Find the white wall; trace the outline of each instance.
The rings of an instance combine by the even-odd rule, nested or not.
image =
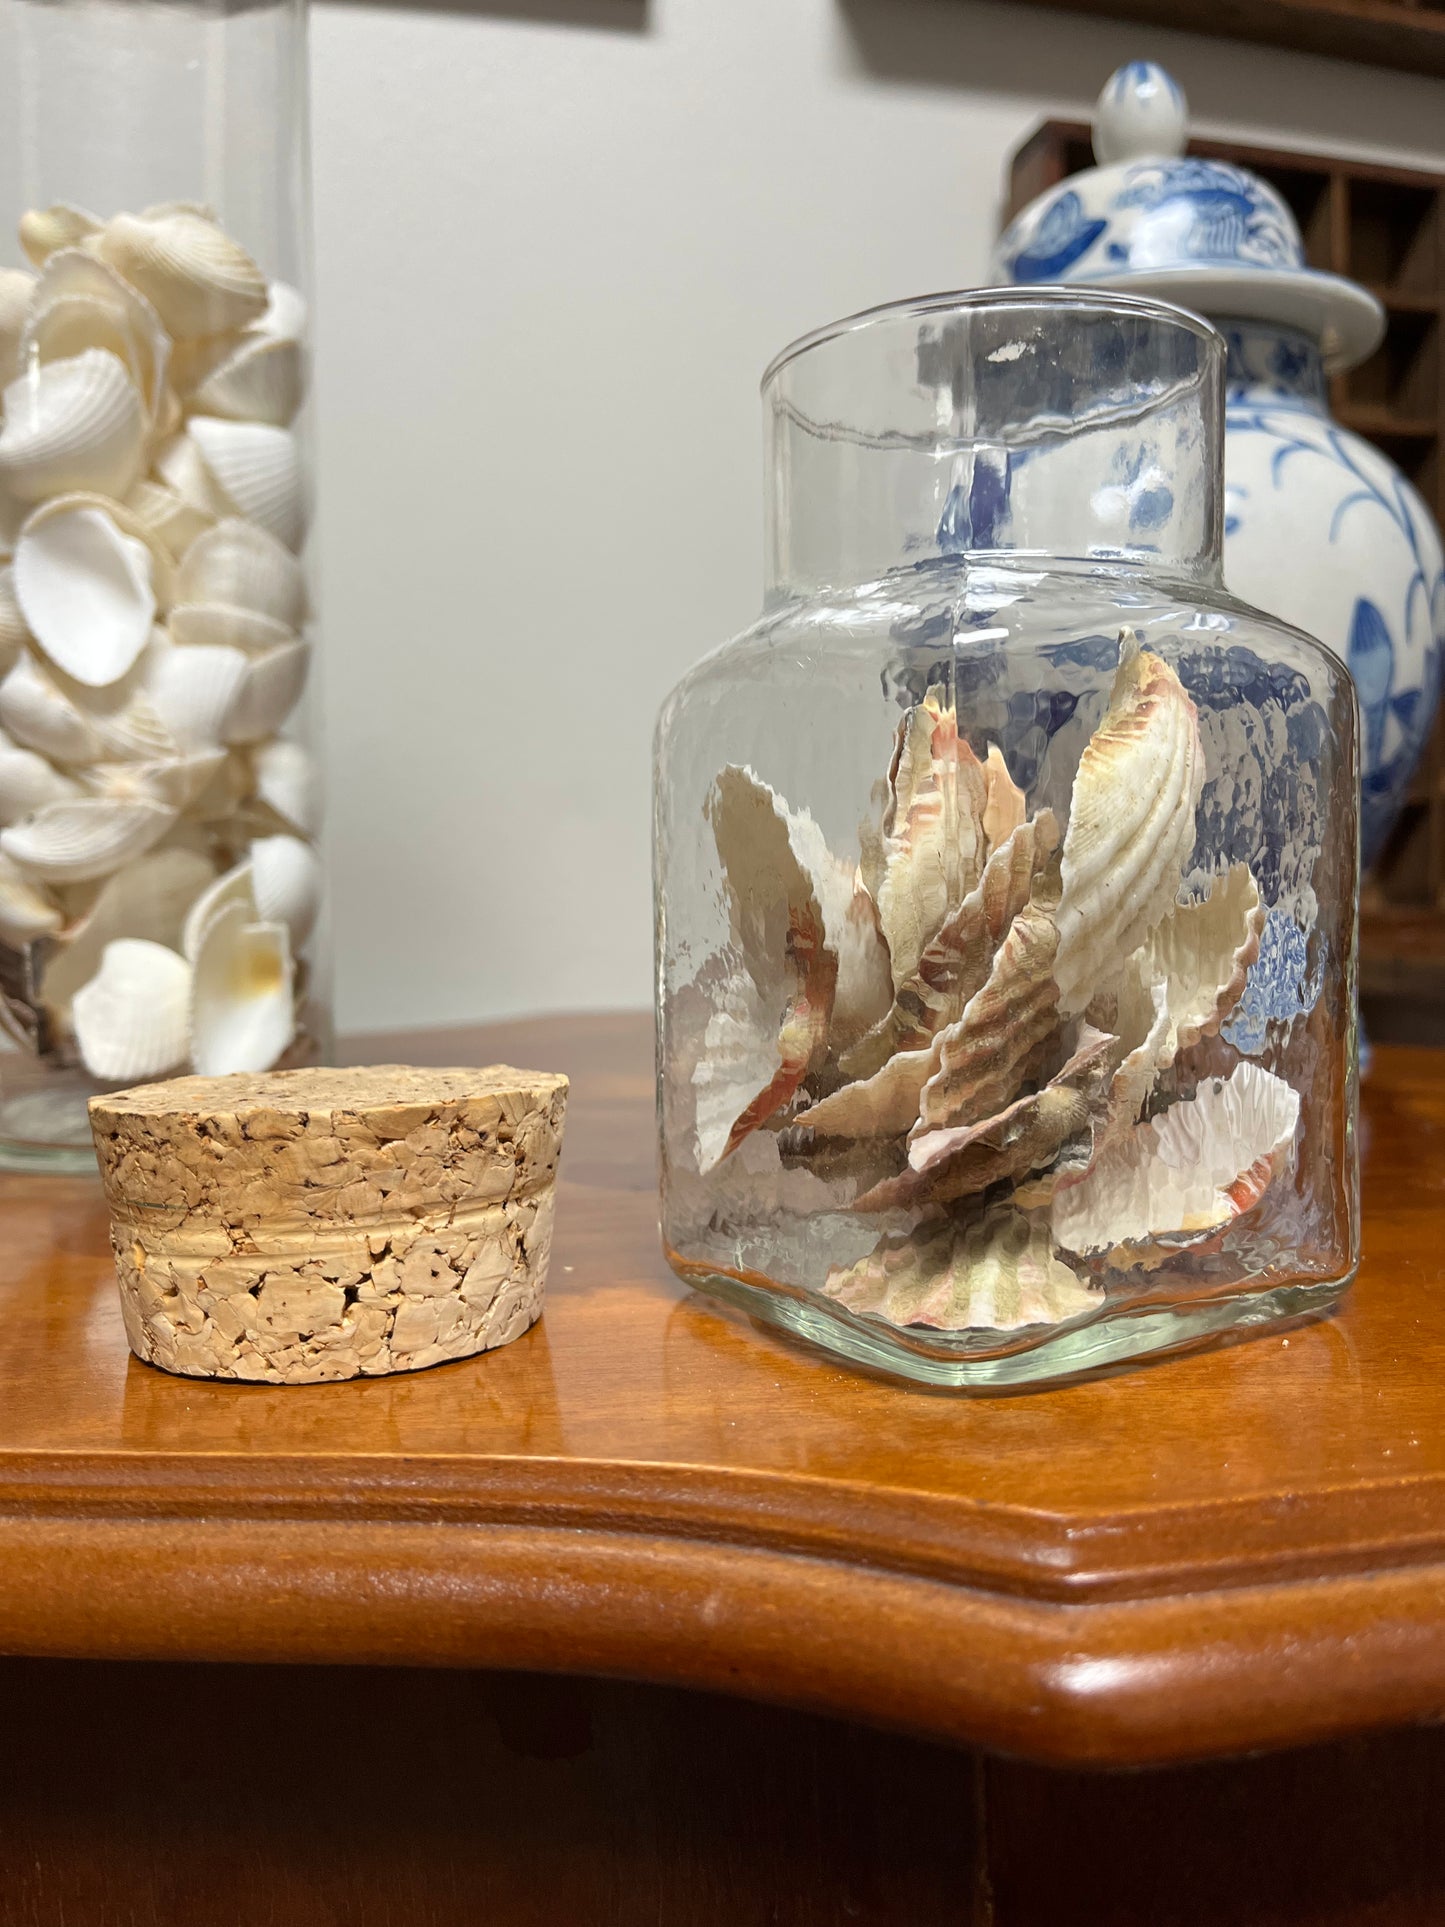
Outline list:
[[[1043,114],[1084,112],[1114,64],[1140,52],[1164,59],[1189,92],[1197,126],[1306,147],[1324,145],[1437,167],[1445,163],[1445,83],[1016,6],[932,0],[520,0],[504,8],[320,4],[313,25],[322,585],[339,1023],[357,1030],[555,1008],[642,1005],[650,998],[649,744],[657,703],[686,666],[754,615],[760,590],[759,373],[775,350],[808,327],[876,301],[982,278],[1008,153]]]

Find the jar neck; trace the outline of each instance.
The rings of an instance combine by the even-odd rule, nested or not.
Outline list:
[[[1068,289],[1030,289],[933,298],[860,316],[789,351],[764,378],[768,473],[767,556],[769,604],[858,585],[953,558],[1156,570],[1181,580],[1219,581],[1222,523],[1223,352],[1209,326],[1154,302]]]
[[[1328,410],[1327,385],[1318,343],[1306,334],[1270,323],[1250,320],[1227,320],[1219,323],[1226,345],[1226,396],[1228,408],[1259,406],[1290,407],[1323,414]]]

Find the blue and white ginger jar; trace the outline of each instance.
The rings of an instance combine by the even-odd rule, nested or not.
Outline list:
[[[1023,210],[1001,237],[994,266],[1001,283],[1078,282],[1155,295],[1213,319],[1227,341],[1225,577],[1233,593],[1319,637],[1349,664],[1357,683],[1362,717],[1362,842],[1366,864],[1377,854],[1402,804],[1434,719],[1445,630],[1445,568],[1439,532],[1419,493],[1380,451],[1330,417],[1325,379],[1367,358],[1382,338],[1385,314],[1376,298],[1347,279],[1307,268],[1298,226],[1284,199],[1255,175],[1223,162],[1184,156],[1188,107],[1175,81],[1152,63],[1132,62],[1114,73],[1098,99],[1093,140],[1098,167],[1070,177]]]

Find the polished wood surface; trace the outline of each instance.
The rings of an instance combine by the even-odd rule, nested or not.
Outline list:
[[[675,1280],[658,1255],[653,1182],[649,1025],[618,1016],[369,1041],[375,1058],[506,1059],[573,1076],[548,1308],[541,1325],[502,1352],[407,1377],[304,1388],[230,1386],[166,1377],[126,1353],[96,1185],[10,1176],[0,1187],[0,1652],[101,1657],[395,1662],[631,1675],[839,1712],[1048,1761],[1144,1762],[1287,1744],[1445,1713],[1445,1058],[1382,1049],[1366,1100],[1366,1262],[1339,1316],[1054,1391],[985,1399],[927,1392],[860,1375],[716,1309]]]

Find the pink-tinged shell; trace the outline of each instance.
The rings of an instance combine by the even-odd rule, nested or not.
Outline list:
[[[837,956],[824,945],[823,917],[812,881],[795,849],[786,807],[751,771],[729,765],[717,778],[707,804],[728,894],[731,975],[707,1025],[703,1053],[694,1073],[698,1162],[704,1172],[726,1158],[747,1135],[789,1104],[825,1043],[838,971]]]
[[[1056,1325],[1098,1310],[1103,1294],[1089,1287],[1054,1253],[1047,1229],[1005,1206],[966,1228],[947,1222],[899,1236],[885,1236],[872,1253],[851,1267],[831,1270],[823,1288],[826,1294],[851,1312],[884,1320],[894,1325],[946,1330],[978,1329],[1012,1331],[1031,1326]]]
[[[1075,776],[1062,861],[1062,894],[1058,909],[1059,946],[1055,970],[1063,1014],[1078,1013],[1172,907],[1195,839],[1195,813],[1205,774],[1195,708],[1173,669],[1157,655],[1140,649],[1135,632],[1125,631],[1108,710],[1084,751]]]
[[[923,1050],[942,1029],[958,1020],[968,1002],[985,983],[999,942],[1029,897],[1036,878],[1058,845],[1058,827],[1052,812],[1043,809],[1030,823],[1017,825],[1003,845],[992,852],[978,887],[950,914],[922,954],[915,976],[898,992],[886,1016],[841,1058],[840,1068],[848,1078],[866,1078],[882,1067],[893,1053]]]
[[[892,983],[888,951],[879,922],[876,905],[863,884],[857,866],[836,856],[829,848],[819,826],[808,811],[794,811],[776,796],[775,804],[787,827],[792,852],[810,881],[822,915],[825,945],[837,960],[837,980],[829,1038],[834,1053],[846,1048],[879,1021],[892,999]]]
[[[1118,1032],[1127,1050],[1109,1094],[1109,1117],[1099,1148],[1137,1120],[1160,1075],[1169,1068],[1180,1051],[1215,1033],[1243,994],[1249,966],[1257,958],[1264,913],[1257,886],[1247,866],[1241,863],[1215,879],[1206,899],[1174,906],[1128,961],[1114,998],[1089,1006],[1092,1014]]]
[[[1121,1268],[1156,1263],[1168,1248],[1211,1236],[1257,1205],[1276,1176],[1290,1164],[1301,1103],[1297,1092],[1281,1078],[1245,1060],[1228,1077],[1202,1083],[1194,1098],[1177,1103],[1106,1148],[1082,1182],[1058,1192],[1052,1210],[1053,1235],[1060,1246],[1076,1254],[1106,1255]]]
[[[861,1138],[902,1136],[917,1120],[920,1095],[929,1070],[930,1054],[927,1049],[894,1054],[870,1077],[842,1086],[799,1115],[797,1122],[819,1138]]]
[[[981,1193],[991,1186],[1049,1166],[1067,1144],[1089,1130],[1098,1092],[1117,1040],[1084,1025],[1070,1059],[1044,1089],[1018,1098],[1000,1113],[980,1123],[925,1132],[908,1145],[908,1169],[877,1184],[855,1202],[855,1210],[873,1212],[938,1205]]]
[[[1000,748],[997,744],[991,744],[984,764],[985,802],[982,814],[982,824],[988,849],[993,852],[1008,840],[1025,820],[1026,809],[1024,793],[1013,781]]]
[[[1057,946],[1058,863],[1054,857],[1035,879],[1029,900],[1014,918],[993,959],[987,981],[970,1000],[959,1020],[934,1037],[930,1075],[921,1096],[918,1131],[980,1122],[999,1113],[1018,1093],[1031,1059],[1058,1028],[1058,987],[1053,973]]]
[[[895,989],[901,989],[914,977],[926,947],[948,915],[976,887],[988,854],[982,818],[989,795],[984,768],[968,744],[958,736],[954,709],[943,706],[941,690],[930,690],[923,703],[910,710],[900,725],[889,777],[890,800],[883,826],[883,872],[876,892],[880,921],[889,948]]]

